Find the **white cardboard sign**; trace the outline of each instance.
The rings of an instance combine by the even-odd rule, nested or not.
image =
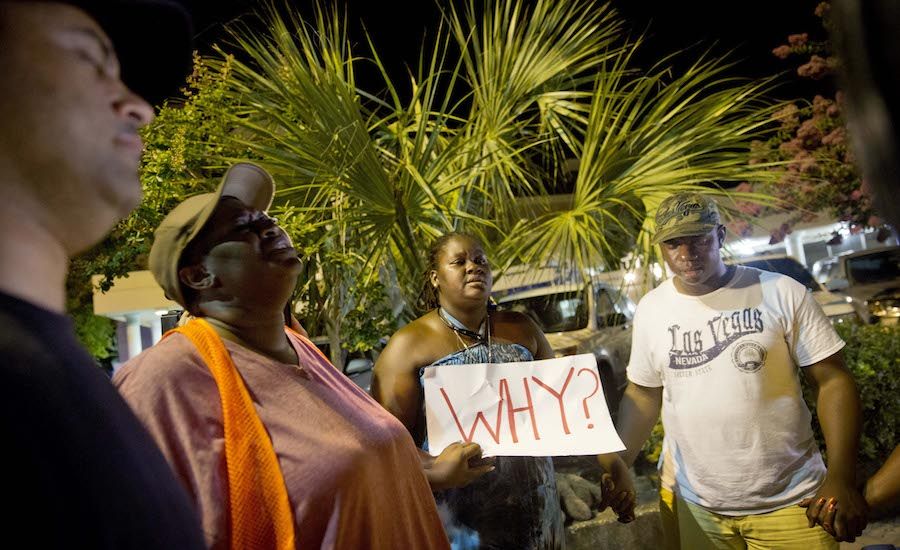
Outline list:
[[[429,452],[435,455],[452,443],[460,441],[473,441],[481,445],[484,456],[550,456],[598,454],[624,450],[623,445],[612,423],[593,354],[582,354],[554,359],[526,362],[464,365],[445,365],[426,368],[423,377]]]

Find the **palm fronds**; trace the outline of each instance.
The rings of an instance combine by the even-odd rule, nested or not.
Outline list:
[[[286,17],[271,4],[262,12],[266,33],[238,24],[232,27],[233,56],[223,49],[203,63],[228,66],[229,82],[226,91],[236,130],[222,137],[235,150],[245,150],[261,160],[279,180],[278,205],[303,219],[321,267],[337,257],[333,285],[386,274],[397,282],[410,305],[415,295],[425,248],[434,237],[449,230],[466,229],[489,237],[488,248],[500,262],[559,263],[581,268],[613,265],[629,250],[649,258],[650,216],[667,193],[685,189],[713,189],[727,182],[774,180],[779,173],[748,162],[749,142],[764,133],[775,106],[763,100],[769,81],[745,81],[726,76],[729,64],[705,55],[680,74],[673,74],[666,59],[644,73],[632,65],[640,40],[624,40],[623,26],[613,10],[586,0],[558,1],[487,0],[484,4],[469,0],[460,8],[447,8],[431,50],[422,53],[406,87],[392,81],[370,40],[367,59],[353,53],[347,39],[347,17],[336,10],[318,9],[309,23],[290,10]],[[568,207],[520,220],[522,198],[545,200],[566,163],[577,158],[578,170]],[[379,95],[359,88],[353,70],[360,61],[375,65],[387,92]],[[739,198],[765,202],[765,196],[746,195]]]
[[[567,141],[573,144],[579,167],[570,208],[521,222],[505,245],[525,261],[539,264],[558,263],[582,269],[611,267],[629,251],[646,258],[656,254],[647,237],[653,229],[652,217],[661,200],[673,192],[692,190],[724,195],[723,183],[770,180],[775,176],[770,166],[748,163],[750,142],[766,132],[770,117],[777,106],[765,101],[764,94],[770,89],[771,81],[751,81],[723,76],[730,65],[720,60],[702,56],[685,72],[673,77],[664,63],[653,68],[646,75],[636,76],[627,68],[639,41],[606,62],[595,78],[589,117],[582,135],[566,129]],[[758,194],[739,198],[756,201],[770,200]]]

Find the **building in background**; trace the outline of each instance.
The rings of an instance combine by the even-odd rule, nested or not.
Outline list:
[[[149,271],[129,272],[127,277],[118,278],[113,281],[113,286],[106,292],[101,291],[99,287],[102,276],[97,274],[92,277],[94,314],[113,319],[116,323],[116,333],[118,357],[113,363],[113,368],[135,356],[145,349],[158,342],[164,332],[174,327],[181,309],[178,304],[166,298],[162,289],[156,282]]]

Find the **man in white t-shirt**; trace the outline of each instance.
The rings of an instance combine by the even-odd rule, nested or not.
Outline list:
[[[726,235],[714,200],[697,193],[679,193],[664,200],[656,213],[656,239],[674,276],[642,298],[635,315],[631,358],[628,368],[629,383],[619,410],[619,432],[628,449],[621,454],[626,464],[633,463],[661,411],[665,435],[660,463],[661,507],[668,545],[686,550],[705,548],[837,548],[836,541],[852,541],[866,526],[866,506],[854,483],[860,419],[860,406],[856,386],[839,353],[844,344],[806,288],[789,277],[752,268],[725,265],[719,253]],[[818,415],[828,449],[827,471],[810,427],[811,415],[803,399],[799,377],[801,371],[816,392]],[[631,481],[608,462],[615,458],[600,457],[620,490],[630,489]],[[806,497],[814,497],[808,511],[796,505]]]

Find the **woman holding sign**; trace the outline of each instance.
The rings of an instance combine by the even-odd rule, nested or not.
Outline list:
[[[491,312],[488,305],[493,277],[483,248],[475,237],[452,232],[437,239],[429,251],[420,305],[429,311],[394,334],[375,365],[373,396],[406,425],[419,447],[427,444],[420,371],[428,366],[503,363],[553,358],[552,349],[541,331],[529,317],[517,312]],[[486,470],[479,459],[480,449],[470,443],[462,446],[472,458],[470,471],[457,472],[458,485],[436,494],[439,505],[445,512],[443,519],[454,548],[493,548],[550,549],[564,547],[565,534],[554,477],[553,465],[550,457],[497,457],[493,471],[478,476]]]

